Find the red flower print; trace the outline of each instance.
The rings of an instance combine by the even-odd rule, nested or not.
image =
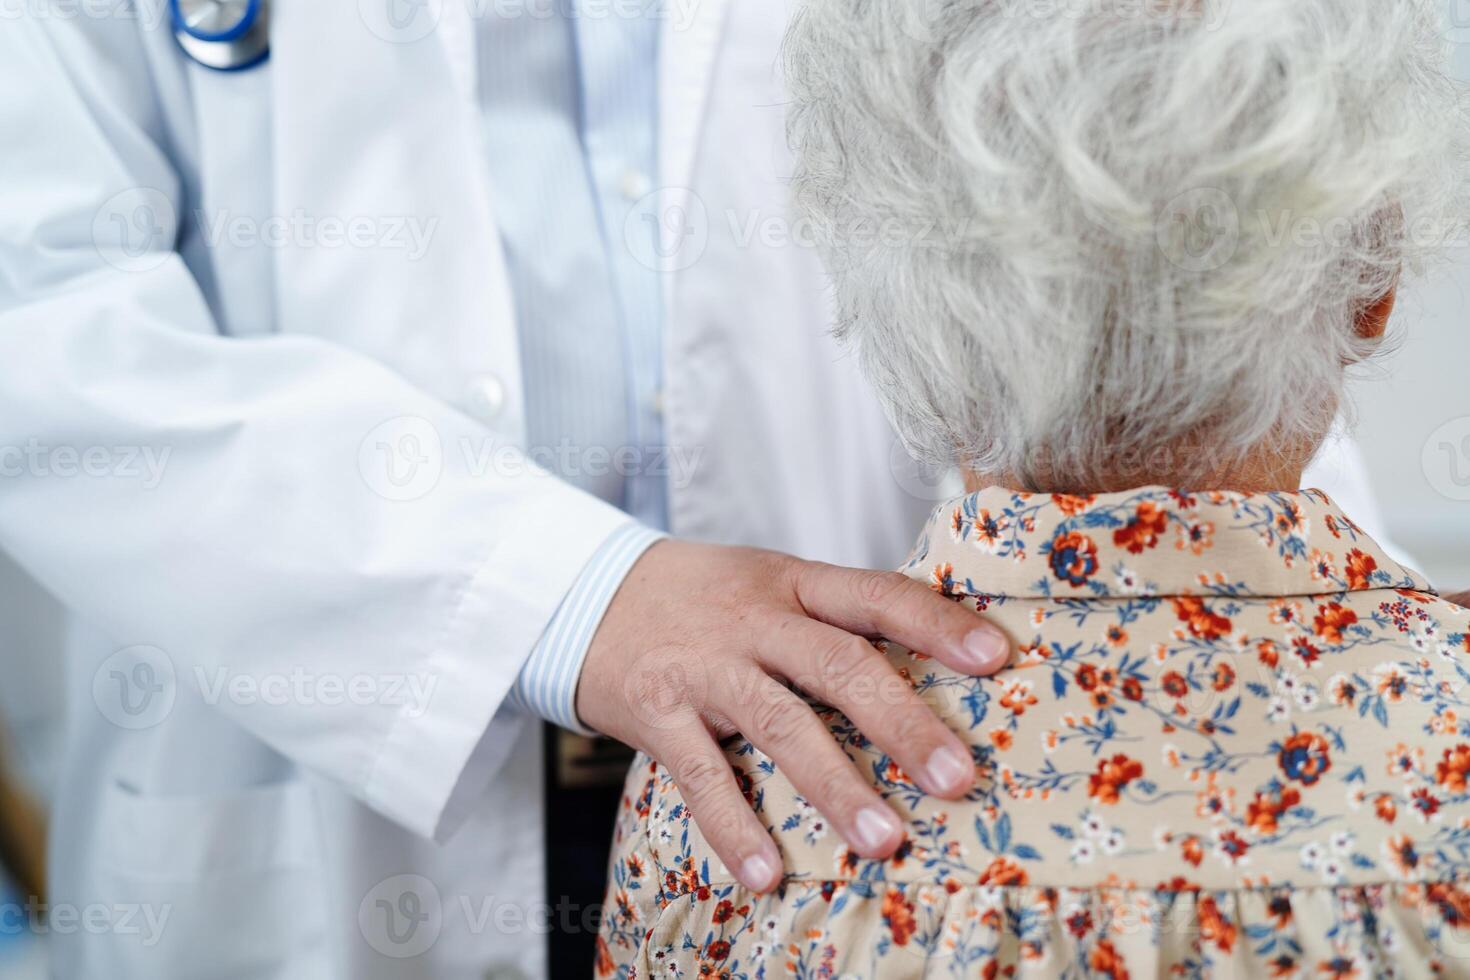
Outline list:
[[[1228,662],[1222,661],[1215,666],[1212,684],[1215,691],[1222,692],[1230,688],[1234,683],[1236,676],[1235,670]]]
[[[1400,877],[1413,878],[1421,865],[1421,857],[1412,839],[1407,835],[1398,835],[1386,839],[1383,844],[1383,850],[1391,866]]]
[[[1300,791],[1292,787],[1283,787],[1273,792],[1256,792],[1254,799],[1246,806],[1246,825],[1261,836],[1268,836],[1276,833],[1279,826],[1278,820],[1282,815],[1300,802]]]
[[[1203,859],[1203,848],[1199,838],[1192,835],[1181,840],[1181,856],[1190,866],[1198,867]]]
[[[982,885],[1025,885],[1029,879],[1027,872],[1017,863],[1004,857],[997,857],[986,867],[978,879],[978,883]]]
[[[1470,920],[1470,893],[1450,883],[1438,883],[1427,886],[1426,899],[1436,907],[1445,924],[1455,927],[1460,927]]]
[[[1318,609],[1313,621],[1313,631],[1330,643],[1341,643],[1343,639],[1343,629],[1357,622],[1358,618],[1356,613],[1336,602],[1331,602]]]
[[[912,903],[906,900],[902,892],[895,888],[889,888],[885,894],[882,905],[882,917],[892,936],[895,946],[906,946],[915,931],[916,925]]]
[[[1007,683],[999,700],[1001,706],[1009,710],[1017,716],[1024,714],[1027,707],[1038,703],[1038,699],[1033,692],[1031,682],[1023,680],[1017,680]]]
[[[1299,972],[1297,963],[1289,954],[1281,953],[1270,960],[1270,976],[1274,978],[1289,978],[1296,977]]]
[[[725,940],[717,940],[709,945],[706,952],[706,956],[711,960],[715,962],[722,962],[729,956],[731,949],[731,943]]]
[[[1358,549],[1351,549],[1347,554],[1345,570],[1349,590],[1363,590],[1369,587],[1370,577],[1377,569],[1376,559]]]
[[[1068,531],[1057,535],[1044,549],[1048,553],[1050,566],[1056,577],[1075,586],[1085,585],[1098,568],[1097,548],[1094,541],[1080,532]]]
[[[1109,759],[1099,761],[1096,772],[1089,776],[1088,793],[1101,804],[1115,804],[1119,802],[1121,789],[1134,780],[1143,776],[1144,769],[1140,762],[1120,752]]]
[[[1321,657],[1321,651],[1308,637],[1299,635],[1292,639],[1292,652],[1305,667],[1312,667]]]
[[[988,509],[981,509],[974,522],[975,544],[983,551],[993,553],[998,550],[1003,536],[1008,527],[1008,523],[1005,519],[993,517]]]
[[[1111,980],[1128,980],[1130,975],[1120,954],[1109,940],[1104,939],[1098,941],[1090,953],[1088,961],[1090,968],[1101,976],[1107,977]]]
[[[1331,766],[1328,742],[1322,736],[1310,731],[1301,731],[1287,739],[1283,744],[1278,755],[1278,763],[1286,778],[1310,786],[1315,785]]]
[[[1167,515],[1153,501],[1144,501],[1139,505],[1135,514],[1125,525],[1114,532],[1114,542],[1118,547],[1122,547],[1135,554],[1140,554],[1146,550],[1156,547],[1160,536],[1167,528]]]
[[[1225,831],[1219,835],[1216,846],[1218,855],[1228,864],[1232,865],[1241,863],[1247,856],[1251,844],[1233,829]]]
[[[1229,953],[1233,948],[1237,933],[1236,926],[1224,917],[1213,897],[1205,896],[1200,899],[1198,909],[1200,932],[1201,939],[1212,943],[1222,952]]]
[[[1125,698],[1134,701],[1141,701],[1144,696],[1143,686],[1140,680],[1134,677],[1129,677],[1124,680],[1122,687],[1122,691]]]
[[[1396,820],[1397,807],[1392,797],[1387,794],[1380,794],[1374,803],[1375,814],[1386,823],[1391,824]]]
[[[1436,768],[1435,778],[1437,783],[1452,792],[1464,792],[1467,785],[1467,773],[1470,773],[1470,744],[1461,743],[1445,751]]]
[[[1284,930],[1289,926],[1294,916],[1293,908],[1290,893],[1278,892],[1272,895],[1267,906],[1267,911],[1277,930]]]
[[[1201,891],[1201,886],[1197,883],[1192,882],[1182,876],[1176,876],[1165,882],[1160,882],[1154,889],[1159,892],[1168,894],[1189,893]]]
[[[1425,822],[1435,819],[1442,803],[1431,791],[1424,787],[1416,788],[1411,794],[1410,805],[1413,811]]]
[[[1287,502],[1275,520],[1276,530],[1284,536],[1289,536],[1302,527],[1302,516],[1299,508],[1294,502]]]
[[[1198,520],[1194,520],[1178,528],[1176,546],[1177,550],[1189,550],[1194,556],[1199,556],[1213,545],[1213,536],[1215,528],[1212,522]]]
[[[1085,495],[1059,494],[1052,494],[1052,500],[1063,513],[1068,516],[1073,516],[1087,509],[1095,499],[1095,495],[1091,494]]]
[[[1161,685],[1164,692],[1174,698],[1183,698],[1189,693],[1189,686],[1183,675],[1176,671],[1167,671],[1161,679]]]
[[[713,922],[718,924],[726,922],[730,920],[734,913],[734,908],[733,903],[728,900],[721,900],[716,907],[713,916]]]
[[[1203,600],[1197,597],[1188,596],[1171,599],[1177,617],[1188,626],[1190,634],[1200,639],[1209,640],[1217,639],[1229,633],[1232,626],[1230,619],[1213,613],[1206,608]]]
[[[1358,976],[1359,972],[1356,962],[1351,956],[1339,955],[1319,962],[1317,972],[1322,976],[1331,980],[1349,980]]]
[[[1098,671],[1095,665],[1087,662],[1079,666],[1075,675],[1078,686],[1083,690],[1092,691],[1098,686]]]
[[[597,976],[602,977],[610,976],[616,970],[616,963],[607,944],[600,935],[596,942],[595,968]]]

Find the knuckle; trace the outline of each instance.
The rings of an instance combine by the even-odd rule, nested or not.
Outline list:
[[[800,730],[804,720],[803,716],[809,712],[804,704],[792,696],[769,696],[761,699],[754,709],[752,721],[755,730],[751,735],[770,743],[786,743],[792,740]]]
[[[839,813],[853,811],[859,808],[857,801],[858,793],[850,767],[840,766],[825,771],[818,777],[815,787],[817,800]]]
[[[944,600],[939,600],[937,594],[933,594],[935,601],[931,601],[928,596],[915,603],[913,610],[909,614],[909,619],[916,633],[932,638],[938,638],[944,631],[954,608],[958,608]]]
[[[853,669],[873,652],[874,648],[864,640],[856,637],[844,637],[829,644],[819,652],[816,662],[820,682],[830,687],[838,686]]]
[[[724,801],[710,801],[693,811],[691,815],[707,840],[716,845],[735,845],[751,836],[748,821],[741,807]]]
[[[674,761],[669,768],[676,781],[692,804],[698,801],[709,799],[728,777],[728,767],[723,761],[717,762],[713,759],[700,754],[689,754]]]
[[[887,720],[891,736],[897,744],[916,747],[936,741],[938,722],[927,708],[917,705],[893,709]]]
[[[909,585],[909,580],[900,574],[892,572],[870,572],[859,576],[855,589],[858,598],[865,604],[871,607],[878,607],[888,605],[900,597]]]
[[[672,712],[689,704],[689,692],[687,683],[681,672],[649,669],[645,668],[630,673],[625,687],[629,701],[640,717]]]

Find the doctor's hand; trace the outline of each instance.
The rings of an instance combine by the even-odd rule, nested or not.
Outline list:
[[[779,883],[782,865],[777,849],[747,802],[717,741],[740,732],[782,769],[799,793],[816,807],[858,853],[872,858],[891,855],[904,838],[900,821],[841,749],[822,721],[783,681],[844,712],[864,734],[932,794],[955,800],[970,790],[976,776],[969,750],[931,711],[867,638],[884,636],[970,675],[992,674],[1008,660],[1009,642],[998,629],[918,582],[895,573],[864,571],[808,562],[766,551],[663,540],[645,552],[622,584],[593,639],[579,680],[576,708],[583,723],[646,752],[669,770],[710,846],[747,887],[764,892]]]

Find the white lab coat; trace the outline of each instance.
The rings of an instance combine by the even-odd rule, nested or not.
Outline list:
[[[0,33],[0,446],[41,446],[40,459],[0,482],[0,547],[70,608],[68,756],[56,803],[54,846],[55,972],[65,977],[537,977],[544,968],[539,748],[530,728],[498,708],[523,659],[583,562],[623,518],[613,508],[522,468],[497,448],[523,440],[516,333],[478,131],[471,4],[429,4],[438,26],[416,43],[390,43],[373,32],[363,3],[275,0],[269,64],[240,74],[211,73],[181,58],[155,0],[130,17],[27,16]],[[667,302],[665,415],[669,443],[698,465],[675,468],[670,511],[675,533],[857,564],[892,566],[940,494],[911,472],[856,369],[824,332],[829,315],[816,257],[787,219],[781,88],[775,65],[786,13],[784,0],[703,1],[667,21],[662,49],[661,157]],[[158,222],[163,246],[140,256],[103,247],[115,222]],[[433,225],[422,256],[388,242],[398,221]],[[407,676],[435,684],[424,711],[386,689]],[[327,704],[329,679],[375,685],[366,697]],[[356,244],[323,242],[325,220],[367,228]],[[263,242],[259,222],[274,215],[311,228]],[[77,474],[57,447],[100,451],[93,474]],[[148,451],[167,458],[156,481],[138,461]],[[305,672],[308,692],[265,697]],[[244,232],[204,242],[217,222]]]

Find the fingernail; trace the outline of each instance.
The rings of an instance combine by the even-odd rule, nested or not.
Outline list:
[[[900,830],[897,818],[886,806],[870,806],[858,811],[854,823],[854,843],[861,849],[874,852],[882,850]]]
[[[997,630],[986,628],[978,628],[969,632],[963,640],[962,649],[965,658],[970,664],[972,669],[978,672],[993,670],[1009,659],[1010,645],[1006,637]]]
[[[940,746],[930,755],[925,766],[925,770],[932,787],[939,792],[951,792],[966,788],[973,778],[973,767],[969,760],[957,750],[949,746]]]
[[[762,892],[774,886],[779,876],[779,868],[771,858],[763,853],[758,853],[746,858],[742,863],[740,878],[745,885],[756,891]]]

